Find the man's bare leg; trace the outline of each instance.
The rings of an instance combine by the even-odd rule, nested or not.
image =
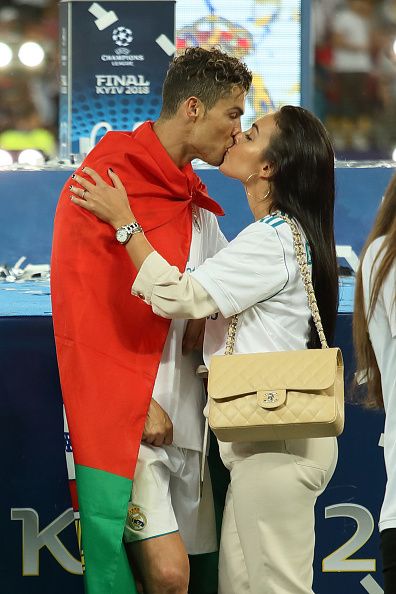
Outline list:
[[[149,539],[140,542],[130,543],[126,545],[127,553],[132,565],[136,566],[143,584],[144,590],[144,594],[187,594],[189,581],[189,562],[187,553],[183,542],[178,532]]]

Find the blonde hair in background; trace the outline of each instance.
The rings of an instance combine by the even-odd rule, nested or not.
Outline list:
[[[363,248],[360,261],[362,261],[370,244],[379,237],[385,236],[385,239],[375,259],[371,273],[371,291],[367,314],[364,300],[362,276],[362,268],[360,264],[356,277],[355,300],[353,322],[353,336],[359,380],[367,381],[367,389],[364,399],[364,404],[370,408],[376,408],[383,407],[383,398],[380,372],[372,345],[369,336],[368,323],[373,313],[382,286],[387,277],[396,258],[396,175],[394,175],[387,188],[372,229]],[[395,288],[395,302],[396,300],[396,286]],[[380,262],[377,268],[376,262]]]

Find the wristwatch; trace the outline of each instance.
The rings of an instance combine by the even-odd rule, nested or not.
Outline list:
[[[121,244],[125,245],[135,233],[143,233],[143,229],[137,221],[135,221],[129,224],[124,225],[117,229],[115,235],[117,241]]]

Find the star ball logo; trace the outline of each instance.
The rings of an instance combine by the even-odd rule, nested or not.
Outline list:
[[[116,45],[121,47],[125,47],[129,45],[133,40],[133,36],[132,31],[128,28],[121,26],[114,29],[112,34],[112,38]]]

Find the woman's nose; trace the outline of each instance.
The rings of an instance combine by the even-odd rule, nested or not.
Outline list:
[[[242,131],[240,130],[235,134],[234,135],[234,143],[237,144],[242,140],[243,136]]]

